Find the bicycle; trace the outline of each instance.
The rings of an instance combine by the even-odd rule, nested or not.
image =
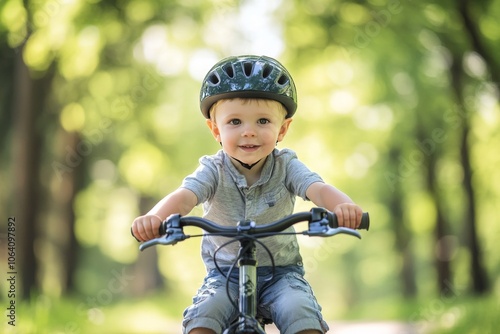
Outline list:
[[[340,234],[346,234],[361,238],[360,233],[355,230],[338,226],[337,218],[335,214],[322,208],[313,208],[309,211],[296,213],[274,222],[258,225],[252,221],[239,221],[236,226],[222,226],[204,218],[189,216],[172,215],[162,222],[160,229],[161,237],[149,240],[141,244],[139,248],[142,251],[149,247],[156,245],[173,245],[188,238],[210,235],[223,236],[234,239],[220,247],[222,247],[234,241],[240,241],[240,246],[238,256],[227,274],[226,290],[229,291],[229,276],[237,262],[239,266],[239,301],[237,305],[231,301],[239,311],[238,319],[225,330],[223,334],[256,334],[265,334],[264,326],[271,323],[268,319],[257,319],[257,297],[256,290],[257,272],[256,243],[262,245],[270,257],[274,270],[274,263],[271,252],[258,239],[273,235],[285,234],[281,232],[296,223],[308,222],[308,229],[301,232],[291,232],[296,235],[301,234],[311,236],[328,237]],[[186,235],[182,229],[186,226],[194,226],[203,229],[206,233],[198,235]],[[369,215],[365,211],[358,229],[369,229]],[[222,272],[216,264],[218,270]]]

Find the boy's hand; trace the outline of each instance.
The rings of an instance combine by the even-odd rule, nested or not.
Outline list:
[[[338,222],[339,227],[345,227],[353,229],[357,228],[361,222],[363,211],[358,205],[350,203],[343,203],[336,206],[333,212],[336,214]]]
[[[151,239],[160,237],[159,230],[162,220],[159,216],[155,215],[145,215],[136,218],[133,223],[131,228],[133,236],[139,241],[143,242]]]

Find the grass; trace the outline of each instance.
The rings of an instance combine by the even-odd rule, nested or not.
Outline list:
[[[16,308],[16,327],[8,325],[9,318],[5,317],[0,325],[0,332],[8,334],[75,334],[98,333],[121,334],[146,333],[179,333],[182,311],[185,301],[171,300],[164,293],[139,300],[123,299],[105,306],[88,308],[89,303],[75,298],[54,299],[44,296],[33,297],[30,302],[19,302]],[[420,333],[439,334],[480,334],[497,333],[500,326],[500,303],[497,298],[492,296],[483,298],[439,299],[417,302],[386,301],[362,310],[354,310],[349,314],[357,314],[356,318],[349,319],[348,321],[385,320],[415,323]],[[377,318],[372,317],[377,313]]]
[[[178,301],[167,298],[164,293],[139,300],[129,299],[122,299],[108,305],[95,306],[90,300],[71,298],[63,298],[59,299],[42,296],[37,296],[26,302],[18,302],[16,310],[16,321],[14,327],[8,324],[8,318],[0,324],[0,333],[11,334],[71,334],[104,333],[110,334],[157,333],[179,333],[181,317],[183,306]]]
[[[447,307],[440,312],[436,318],[436,329],[431,333],[436,334],[489,334],[498,333],[500,328],[500,317],[497,316],[500,314],[500,301],[496,298],[490,297],[488,298],[477,298],[458,301]]]
[[[350,311],[348,321],[365,320],[377,320],[396,321],[413,324],[418,333],[433,334],[480,334],[499,333],[500,325],[500,300],[495,296],[473,297],[444,297],[418,301],[382,300],[377,303],[373,302]]]

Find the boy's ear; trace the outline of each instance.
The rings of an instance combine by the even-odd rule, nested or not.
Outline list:
[[[217,142],[221,142],[220,132],[218,128],[216,123],[210,119],[208,119],[207,118],[206,123],[210,130],[213,136]]]
[[[286,118],[281,126],[278,136],[277,142],[278,142],[282,141],[287,132],[292,121],[292,118]]]

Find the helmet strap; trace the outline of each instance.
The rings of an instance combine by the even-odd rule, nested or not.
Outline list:
[[[260,159],[256,162],[252,164],[247,164],[233,157],[230,157],[240,163],[243,167],[249,170],[256,165],[262,160]],[[221,146],[222,148],[222,142],[219,142]]]
[[[256,165],[262,160],[260,159],[256,162],[252,164],[247,164],[233,157],[232,158],[238,162],[245,168],[249,170]]]

